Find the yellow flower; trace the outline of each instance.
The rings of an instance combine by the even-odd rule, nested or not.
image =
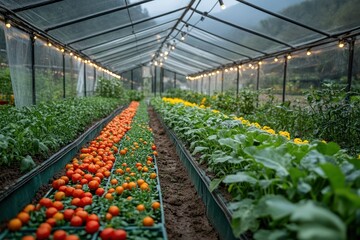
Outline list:
[[[215,110],[213,108],[212,112],[215,113],[219,113],[221,111]]]
[[[326,143],[328,143],[324,140],[323,140],[320,142]]]
[[[256,123],[251,123],[251,125],[259,129],[261,129],[261,125],[259,123],[255,122]]]
[[[358,159],[360,159],[360,153],[358,156]]]
[[[275,131],[272,129],[269,129],[265,130],[265,131],[271,134],[275,135]]]
[[[299,144],[305,144],[309,143],[308,140],[302,140],[299,138],[295,138],[294,141],[294,143]]]
[[[290,139],[290,133],[286,131],[279,131],[279,135],[280,135],[288,139],[289,141]]]

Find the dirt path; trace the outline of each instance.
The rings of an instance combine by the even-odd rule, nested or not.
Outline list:
[[[195,189],[190,180],[185,169],[176,153],[175,147],[166,134],[155,114],[153,109],[149,107],[148,111],[150,116],[150,125],[153,130],[155,141],[159,155],[157,159],[161,187],[164,205],[166,229],[167,229],[168,238],[172,240],[183,239],[199,239],[213,240],[218,239],[218,235],[207,219],[203,202],[197,194]]]

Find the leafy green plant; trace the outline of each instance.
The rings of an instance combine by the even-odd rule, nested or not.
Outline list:
[[[3,108],[0,112],[0,165],[10,165],[15,162],[20,162],[22,171],[26,171],[30,169],[35,165],[32,159],[33,157],[44,159],[52,153],[70,142],[88,126],[96,120],[107,115],[123,102],[118,99],[93,97],[78,99],[68,99],[61,101],[49,102],[30,107],[19,108],[11,107]]]
[[[167,125],[175,131],[178,137],[184,141],[194,156],[201,162],[206,163],[207,167],[212,173],[213,178],[209,187],[213,190],[220,186],[225,187],[232,197],[229,207],[233,212],[232,228],[236,237],[247,231],[253,232],[255,239],[354,239],[360,238],[360,232],[358,228],[360,195],[358,189],[360,185],[360,161],[350,156],[335,143],[325,143],[316,139],[309,144],[298,144],[280,135],[275,135],[258,128],[253,125],[245,125],[241,122],[221,113],[214,112],[210,109],[204,109],[196,107],[187,107],[181,104],[174,105],[155,99],[152,103]]]

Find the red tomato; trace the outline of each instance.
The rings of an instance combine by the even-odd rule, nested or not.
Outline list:
[[[48,239],[51,233],[51,230],[49,228],[45,227],[39,227],[36,232],[36,238],[39,240],[43,240]]]
[[[72,218],[75,212],[73,209],[68,209],[64,210],[64,218],[66,221],[70,221]]]
[[[86,225],[85,229],[87,233],[93,234],[93,233],[97,232],[100,226],[98,222],[93,220],[90,220],[90,221],[86,223]]]
[[[98,221],[99,223],[99,218],[96,214],[92,214],[87,217],[87,222],[90,221]]]
[[[114,230],[113,228],[105,228],[100,234],[100,238],[103,240],[111,240],[112,238],[112,237]]]
[[[101,196],[105,193],[105,190],[102,188],[98,188],[95,193],[96,195]]]
[[[63,230],[56,230],[53,234],[53,240],[65,240],[67,236],[67,233]]]
[[[112,235],[112,239],[121,240],[126,240],[127,235],[126,231],[125,231],[121,229],[117,229],[119,230],[114,230],[113,234]]]
[[[89,189],[91,190],[95,190],[99,188],[99,182],[95,180],[91,180],[88,184]]]
[[[73,216],[70,223],[71,226],[82,226],[83,221],[81,217],[77,216]]]
[[[152,145],[151,148],[152,150],[156,150],[156,145]]]

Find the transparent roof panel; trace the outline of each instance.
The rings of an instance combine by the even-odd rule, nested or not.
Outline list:
[[[264,54],[260,51],[255,51],[258,49],[252,49],[245,45],[241,45],[237,42],[229,40],[220,36],[210,34],[202,30],[196,28],[192,28],[191,33],[191,35],[196,36],[196,37],[220,46],[223,46],[236,52],[253,57],[260,56],[258,55]]]
[[[172,66],[178,68],[184,72],[198,72],[202,70],[198,68],[195,68],[195,67],[180,63],[176,61],[174,61],[170,59],[169,60],[163,63],[163,65],[166,69],[167,66]]]
[[[102,61],[106,64],[114,64],[116,63],[125,61],[133,57],[133,56],[137,56],[137,54],[127,55],[121,55],[123,54],[119,55],[118,56],[106,61]],[[144,56],[151,56],[153,52],[153,48],[148,48],[145,50],[141,51],[141,55]]]
[[[56,29],[50,32],[50,34],[65,42],[68,42],[75,39],[86,36],[103,31],[107,29],[111,29],[115,27],[113,26],[119,27],[128,25],[130,23],[130,19],[128,15],[126,10],[122,10],[117,12],[109,14],[94,18],[67,26]]]
[[[19,7],[22,7],[43,2],[45,1],[43,0],[36,0],[38,1],[30,0],[0,0],[0,3],[9,8],[13,10]]]
[[[243,57],[230,49],[228,49],[224,46],[221,44],[222,45],[217,45],[200,38],[195,37],[197,36],[193,36],[190,34],[188,34],[185,39],[185,43],[202,50],[205,50],[214,54],[221,56],[225,59],[229,61],[235,61],[240,59],[244,59],[244,55]],[[180,41],[181,36],[179,35],[178,35],[176,40]],[[246,59],[250,59],[246,57],[245,58]]]
[[[71,44],[74,48],[81,49],[87,48],[93,46],[95,46],[104,42],[106,42],[109,40],[121,38],[132,34],[132,29],[131,27],[127,27],[120,30],[114,31],[110,33],[104,34],[102,34],[98,36],[86,39],[86,40],[81,41]]]
[[[84,51],[84,53],[89,54],[95,54],[95,55],[99,53],[108,51],[115,48],[117,49],[126,48],[130,46],[140,46],[145,43],[153,41],[158,41],[156,40],[162,39],[167,36],[170,30],[165,30],[167,31],[158,32],[154,32],[145,36],[140,37],[136,34],[137,35],[133,35],[113,41],[106,44],[101,45],[98,47],[94,48]]]
[[[130,50],[130,51],[135,50],[138,48],[144,48],[148,46],[153,46],[158,44],[163,38],[159,38],[161,39],[152,39],[142,42],[135,42],[130,44],[119,46],[121,47],[113,48],[112,49],[102,52],[101,52],[98,54],[90,55],[91,57],[96,58],[102,58],[111,55],[115,53],[124,53],[124,54]]]
[[[279,43],[253,34],[236,28],[214,20],[206,17],[204,21],[199,21],[202,15],[194,13],[193,17],[188,21],[190,24],[195,25],[200,28],[208,32],[216,34],[224,37],[228,39],[253,48],[258,49],[265,52],[270,52],[286,48],[289,48],[285,44]]]
[[[213,65],[207,64],[203,61],[198,61],[192,58],[184,56],[185,55],[179,54],[175,51],[173,52],[171,52],[168,56],[169,59],[174,59],[174,60],[190,64],[191,65],[197,66],[201,68],[211,68],[215,66]]]
[[[154,52],[159,47],[156,45],[151,45],[153,46],[148,46],[141,48],[140,47],[136,48],[133,49],[126,52],[122,52],[116,53],[112,55],[110,55],[105,58],[99,59],[100,61],[105,62],[110,62],[114,60],[114,59],[125,58],[131,57],[132,55],[136,55],[139,53],[150,51]],[[152,53],[151,54],[152,56]]]
[[[167,22],[174,21],[178,19],[181,15],[184,10],[180,10],[178,11],[164,15],[156,15],[154,19],[147,21],[141,22],[133,26],[135,32],[136,32],[152,27],[156,25],[163,24]],[[156,16],[160,16],[158,17],[156,17]]]
[[[349,29],[360,26],[359,8],[360,10],[360,1],[356,0],[345,0],[339,1],[335,0],[319,1],[297,0],[289,0],[285,1],[281,0],[264,1],[260,0],[252,0],[247,2],[249,2],[262,8],[268,9],[287,17],[294,19],[294,20],[321,30],[332,33]]]
[[[194,55],[200,56],[200,60],[202,58],[206,60],[211,60],[216,63],[221,64],[225,64],[229,62],[231,62],[231,60],[225,59],[222,57],[217,56],[209,52],[204,51],[206,50],[201,50],[195,47],[191,46],[184,41],[185,42],[179,42],[176,47],[177,47],[178,50],[186,51],[191,53]],[[176,49],[175,50],[176,52]]]
[[[104,0],[100,1],[96,0],[64,0],[47,5],[22,12],[19,13],[20,16],[33,23],[39,28],[43,28],[51,26],[67,21],[82,17],[103,11],[112,9],[118,7],[125,6],[125,0]]]

